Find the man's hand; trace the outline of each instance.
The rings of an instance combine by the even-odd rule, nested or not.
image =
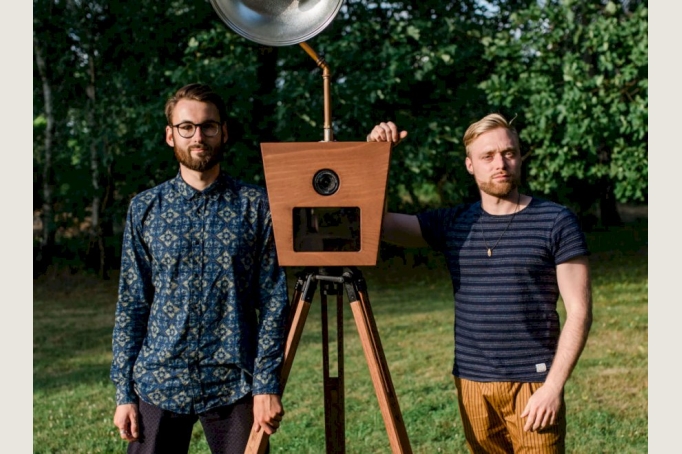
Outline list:
[[[539,388],[530,398],[521,416],[522,418],[527,417],[524,427],[524,431],[536,431],[557,423],[557,419],[561,404],[561,389],[557,390],[545,384]]]
[[[282,418],[285,413],[281,403],[281,396],[272,394],[253,395],[253,404],[254,422],[252,430],[258,432],[262,429],[269,435],[274,434],[280,426]]]
[[[138,414],[138,409],[137,404],[123,404],[116,407],[115,413],[113,421],[115,426],[119,429],[120,437],[129,442],[136,441],[139,437]]]
[[[367,136],[367,141],[370,142],[376,141],[377,142],[392,142],[395,146],[408,135],[407,131],[400,131],[399,133],[397,126],[393,122],[389,121],[390,122],[382,122],[374,127],[371,132]]]

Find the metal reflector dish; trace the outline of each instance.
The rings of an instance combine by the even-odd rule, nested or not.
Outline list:
[[[315,36],[325,29],[334,18],[340,9],[344,0],[210,0],[213,7],[221,18],[233,31],[250,40],[268,46],[284,46],[296,44],[306,41]]]

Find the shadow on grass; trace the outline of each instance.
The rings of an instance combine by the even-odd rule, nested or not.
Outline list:
[[[98,383],[108,380],[111,357],[111,338],[113,326],[117,281],[111,280],[103,281],[89,274],[75,274],[52,270],[49,274],[33,281],[33,391],[47,391],[81,384]]]
[[[67,329],[56,329],[52,331],[42,328],[43,334],[34,334],[33,383],[34,391],[51,389],[72,386],[76,383],[83,384],[105,381],[109,381],[109,370],[111,358],[111,338],[112,328],[108,326],[87,327],[87,321],[83,319],[83,323],[79,326],[71,326]]]
[[[68,388],[72,388],[76,385],[88,385],[98,383],[110,383],[109,374],[109,364],[104,364],[93,363],[89,364],[82,364],[70,369],[57,371],[45,369],[41,372],[34,372],[33,383],[33,392],[50,392]],[[112,385],[112,396],[113,394],[113,382]]]
[[[54,272],[33,281],[34,390],[46,390],[71,386],[75,384],[108,381],[112,335],[118,276],[114,275],[110,281],[99,281],[95,276]],[[452,307],[452,288],[443,257],[433,253],[427,254],[422,250],[408,250],[403,254],[382,260],[374,267],[359,268],[367,284],[368,294],[383,339],[382,318],[384,314],[399,314],[405,317],[448,309]],[[587,233],[595,284],[605,280],[636,281],[647,280],[647,261],[648,225],[646,220],[607,230]],[[305,330],[302,342],[319,343],[319,319],[312,312],[306,324],[318,324]],[[289,268],[287,272],[292,291],[298,269]],[[319,305],[320,294],[319,287],[312,304]],[[429,295],[428,302],[415,305],[415,300],[424,300],[423,295]],[[347,303],[347,296],[344,291],[343,299]],[[451,324],[450,317],[443,323]]]

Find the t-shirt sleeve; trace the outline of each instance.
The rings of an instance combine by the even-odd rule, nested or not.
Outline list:
[[[589,255],[586,238],[580,226],[577,216],[568,208],[564,208],[558,215],[552,231],[551,237],[553,252],[555,259],[555,265],[558,265],[576,257]]]
[[[429,246],[438,251],[442,250],[443,242],[442,230],[438,227],[443,225],[441,221],[442,217],[440,213],[444,210],[433,210],[416,214],[420,225],[422,236]]]
[[[451,208],[444,208],[426,211],[417,215],[417,218],[420,224],[423,239],[435,250],[442,252],[446,246],[446,240],[448,231],[452,228],[457,217],[464,209],[465,205],[458,205]]]

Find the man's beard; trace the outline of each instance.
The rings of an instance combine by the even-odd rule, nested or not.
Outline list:
[[[511,175],[511,180],[509,181],[499,183],[492,181],[480,182],[482,181],[477,181],[477,183],[479,190],[489,195],[496,197],[503,197],[507,196],[510,192],[518,187],[520,183],[520,175]]]
[[[185,150],[181,149],[176,145],[174,148],[174,154],[179,163],[191,170],[202,172],[209,170],[219,164],[223,157],[223,146],[221,145],[215,148],[207,144],[202,144],[200,145],[192,145]],[[203,157],[192,156],[192,150],[193,150],[198,148],[203,150]]]

